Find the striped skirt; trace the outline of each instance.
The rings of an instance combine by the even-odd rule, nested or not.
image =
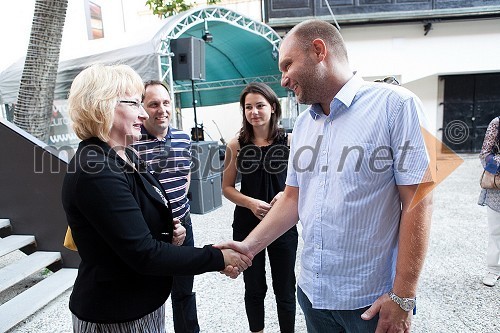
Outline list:
[[[165,305],[163,305],[153,312],[137,320],[127,322],[106,324],[89,322],[78,319],[74,314],[72,315],[73,331],[75,333],[150,333],[165,333]]]

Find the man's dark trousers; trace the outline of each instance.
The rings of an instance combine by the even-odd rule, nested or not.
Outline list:
[[[172,293],[171,291],[172,301],[173,315],[174,329],[176,333],[199,333],[200,331],[197,317],[196,298],[195,293],[192,291],[194,278],[193,276],[175,276],[173,280]],[[182,246],[194,246],[194,240],[191,220],[189,212],[181,221],[186,230],[186,237]]]

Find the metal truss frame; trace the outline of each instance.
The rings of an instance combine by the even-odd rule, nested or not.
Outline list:
[[[172,53],[170,47],[170,40],[176,39],[192,27],[197,25],[206,21],[219,21],[227,23],[258,35],[267,40],[272,46],[272,53],[275,58],[278,54],[278,45],[282,38],[270,27],[260,22],[258,22],[222,7],[213,6],[209,6],[204,8],[192,10],[180,15],[174,25],[161,38],[161,42],[157,52],[158,56],[158,67],[159,79],[169,83],[171,93],[177,93],[191,91],[191,88],[183,85],[174,85],[172,70]],[[247,78],[240,78],[232,80],[225,80],[209,82],[200,82],[195,85],[198,90],[207,90],[218,89],[226,87],[234,87],[246,85],[249,82],[253,82],[257,81],[271,84],[280,82],[280,75],[271,75],[271,76]]]

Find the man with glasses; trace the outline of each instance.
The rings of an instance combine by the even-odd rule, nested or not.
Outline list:
[[[147,81],[145,85],[145,90],[143,98],[143,106],[150,118],[144,122],[142,130],[143,137],[140,141],[135,143],[133,147],[139,152],[139,156],[148,164],[151,171],[157,176],[164,188],[172,208],[173,217],[179,219],[186,230],[186,237],[182,246],[194,246],[193,232],[191,222],[189,201],[187,197],[190,181],[191,145],[189,135],[170,126],[170,121],[172,114],[171,97],[167,87],[161,81]],[[172,293],[172,301],[174,328],[176,333],[196,333],[200,331],[198,323],[195,293],[193,293],[193,276],[176,277],[173,282]]]

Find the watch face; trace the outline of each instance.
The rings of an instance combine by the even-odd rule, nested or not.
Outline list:
[[[415,301],[411,299],[403,299],[400,305],[403,310],[406,311],[412,311],[415,306]]]

